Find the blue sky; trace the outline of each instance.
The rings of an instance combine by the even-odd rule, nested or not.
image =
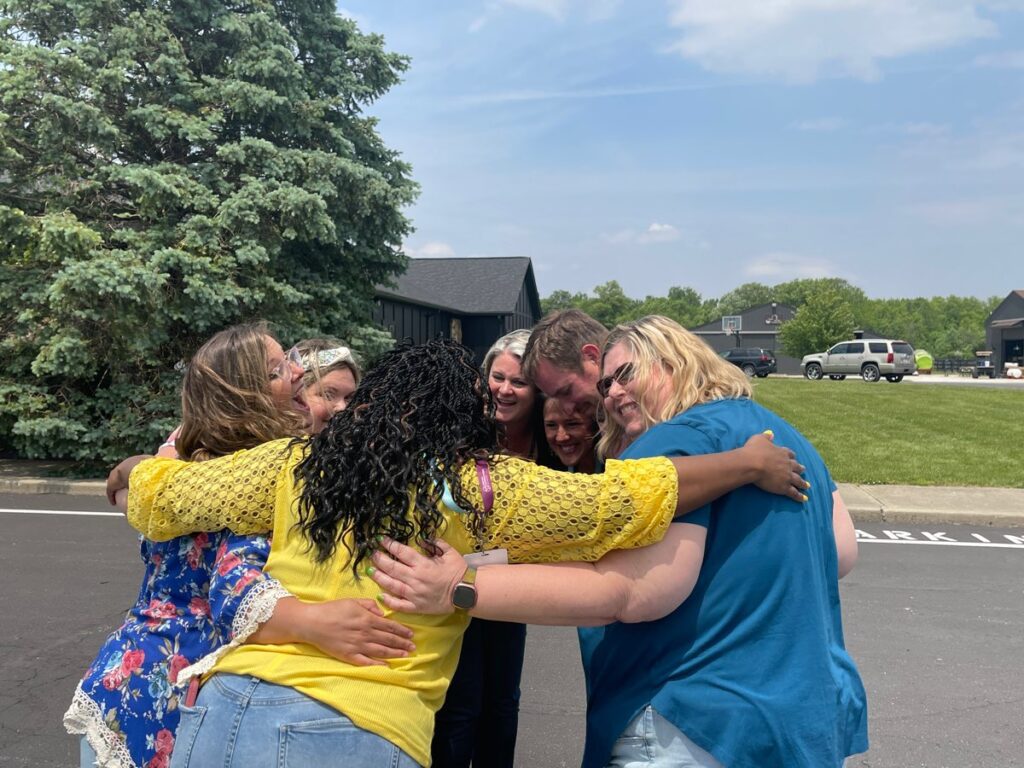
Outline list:
[[[709,299],[750,281],[772,284],[803,277],[843,277],[876,298],[946,295],[1002,296],[1024,286],[1024,0],[556,0],[342,0],[341,11],[413,61],[404,81],[371,108],[386,141],[410,162],[423,191],[409,214],[417,230],[404,244],[410,256],[530,256],[542,296],[559,289],[583,292],[614,278],[630,296],[664,295],[671,285],[691,286]]]

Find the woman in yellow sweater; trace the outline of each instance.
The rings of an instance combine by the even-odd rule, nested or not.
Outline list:
[[[129,521],[150,537],[162,540],[191,530],[274,530],[273,547],[265,569],[301,600],[314,602],[343,597],[376,597],[378,588],[363,574],[382,535],[429,550],[429,541],[439,536],[463,552],[490,550],[489,558],[513,562],[592,561],[614,548],[643,546],[659,540],[674,516],[747,482],[800,499],[805,486],[791,453],[759,437],[733,452],[710,456],[609,463],[603,476],[568,475],[495,454],[496,441],[489,394],[468,350],[454,343],[439,341],[391,351],[363,380],[349,407],[309,442],[280,441],[199,465],[158,458],[141,463],[130,476]],[[384,666],[353,666],[286,637],[262,638],[283,643],[242,645],[218,661],[193,706],[184,706],[172,766],[295,766],[343,764],[352,767],[429,765],[433,719],[455,666],[467,615],[461,610],[446,616],[402,615],[400,620],[414,631],[415,651]],[[470,583],[458,592],[465,608],[471,606],[473,589]]]

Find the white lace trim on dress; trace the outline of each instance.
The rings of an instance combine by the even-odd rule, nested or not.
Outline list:
[[[103,768],[138,768],[132,759],[123,737],[114,731],[106,724],[99,706],[85,693],[80,682],[74,694],[73,700],[63,719],[64,726],[68,733],[76,735],[84,735],[97,756],[97,765]]]
[[[218,648],[179,672],[175,686],[183,688],[193,677],[206,675],[225,654],[243,644],[261,625],[270,619],[279,599],[293,596],[277,580],[269,578],[251,587],[239,607],[232,623],[232,641]]]

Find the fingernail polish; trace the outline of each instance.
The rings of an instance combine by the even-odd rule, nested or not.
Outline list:
[[[373,566],[368,566],[365,570],[366,575],[372,577],[375,572],[376,572],[376,568]]]

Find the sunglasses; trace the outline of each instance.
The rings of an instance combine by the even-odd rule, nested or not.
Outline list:
[[[286,352],[283,360],[269,372],[269,376],[270,380],[283,379],[290,379],[292,370],[296,367],[302,367],[302,357],[297,348],[293,347]]]
[[[633,378],[634,372],[634,366],[632,362],[627,362],[617,368],[613,374],[599,379],[597,383],[597,390],[602,398],[607,398],[612,384],[616,382],[623,386],[630,382]]]

